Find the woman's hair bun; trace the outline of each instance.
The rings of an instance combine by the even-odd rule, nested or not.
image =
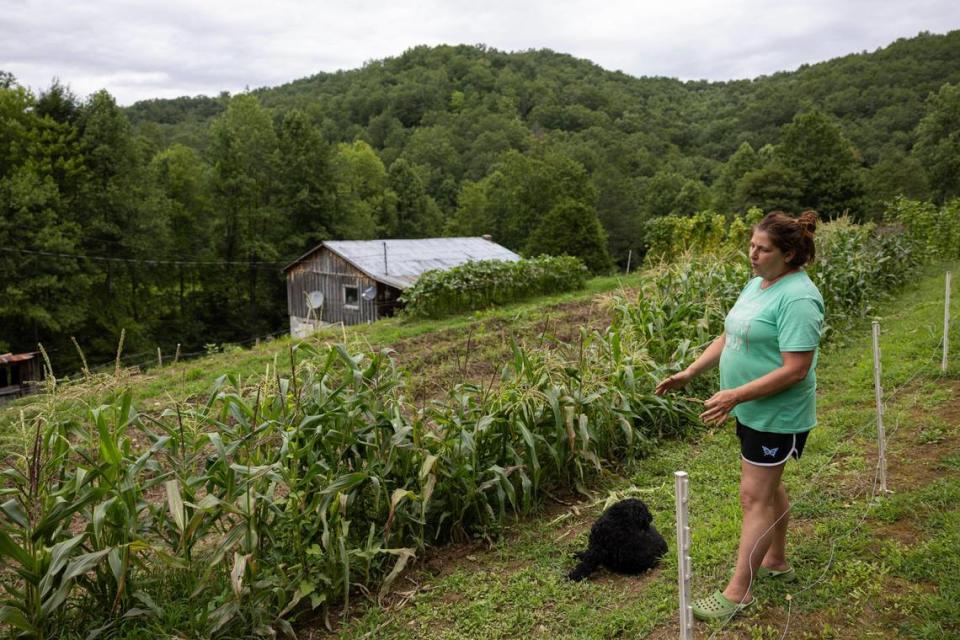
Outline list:
[[[818,220],[818,214],[812,210],[807,210],[800,214],[800,215],[796,220],[798,225],[800,225],[803,230],[811,234],[815,233]]]

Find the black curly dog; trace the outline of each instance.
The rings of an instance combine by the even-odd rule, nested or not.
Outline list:
[[[661,558],[667,551],[667,543],[652,524],[653,518],[645,504],[641,500],[632,498],[619,501],[604,512],[591,528],[587,550],[573,555],[581,562],[567,575],[570,580],[581,581],[602,566],[612,571],[625,574],[638,574],[656,566]]]

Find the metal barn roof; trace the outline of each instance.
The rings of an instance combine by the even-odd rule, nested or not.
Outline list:
[[[422,273],[430,270],[451,268],[470,261],[491,260],[518,261],[520,256],[502,246],[482,237],[463,237],[455,238],[399,239],[351,241],[325,241],[286,268],[287,271],[323,246],[342,258],[373,279],[401,289],[411,286]]]
[[[10,353],[0,354],[0,364],[10,364],[27,361],[33,359],[38,352],[25,352],[27,353],[14,354]]]

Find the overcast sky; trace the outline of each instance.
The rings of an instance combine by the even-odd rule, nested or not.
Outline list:
[[[417,44],[484,44],[505,51],[546,48],[588,59],[609,70],[620,70],[635,76],[658,75],[689,79],[750,78],[863,50],[871,51],[924,30],[941,34],[960,27],[960,5],[957,0],[799,0],[780,2],[753,0],[480,0],[339,0],[281,0],[253,2],[246,0],[168,0],[148,2],[131,0],[0,0],[0,70],[12,72],[21,84],[42,91],[56,76],[82,97],[104,87],[124,106],[140,99],[241,91],[246,87],[272,86],[320,72],[357,68],[368,60],[394,56]]]

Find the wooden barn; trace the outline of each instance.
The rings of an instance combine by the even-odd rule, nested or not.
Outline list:
[[[402,291],[412,285],[421,274],[430,270],[447,269],[467,262],[492,259],[514,261],[521,259],[518,255],[484,237],[403,239],[354,241],[324,241],[285,268],[291,334],[298,338],[307,335],[321,323],[343,323],[348,325],[371,322],[394,313]]]
[[[38,358],[40,352],[27,352],[29,353],[11,354],[13,353],[0,354],[0,405],[9,400],[37,391],[38,383],[43,379],[43,371]]]

